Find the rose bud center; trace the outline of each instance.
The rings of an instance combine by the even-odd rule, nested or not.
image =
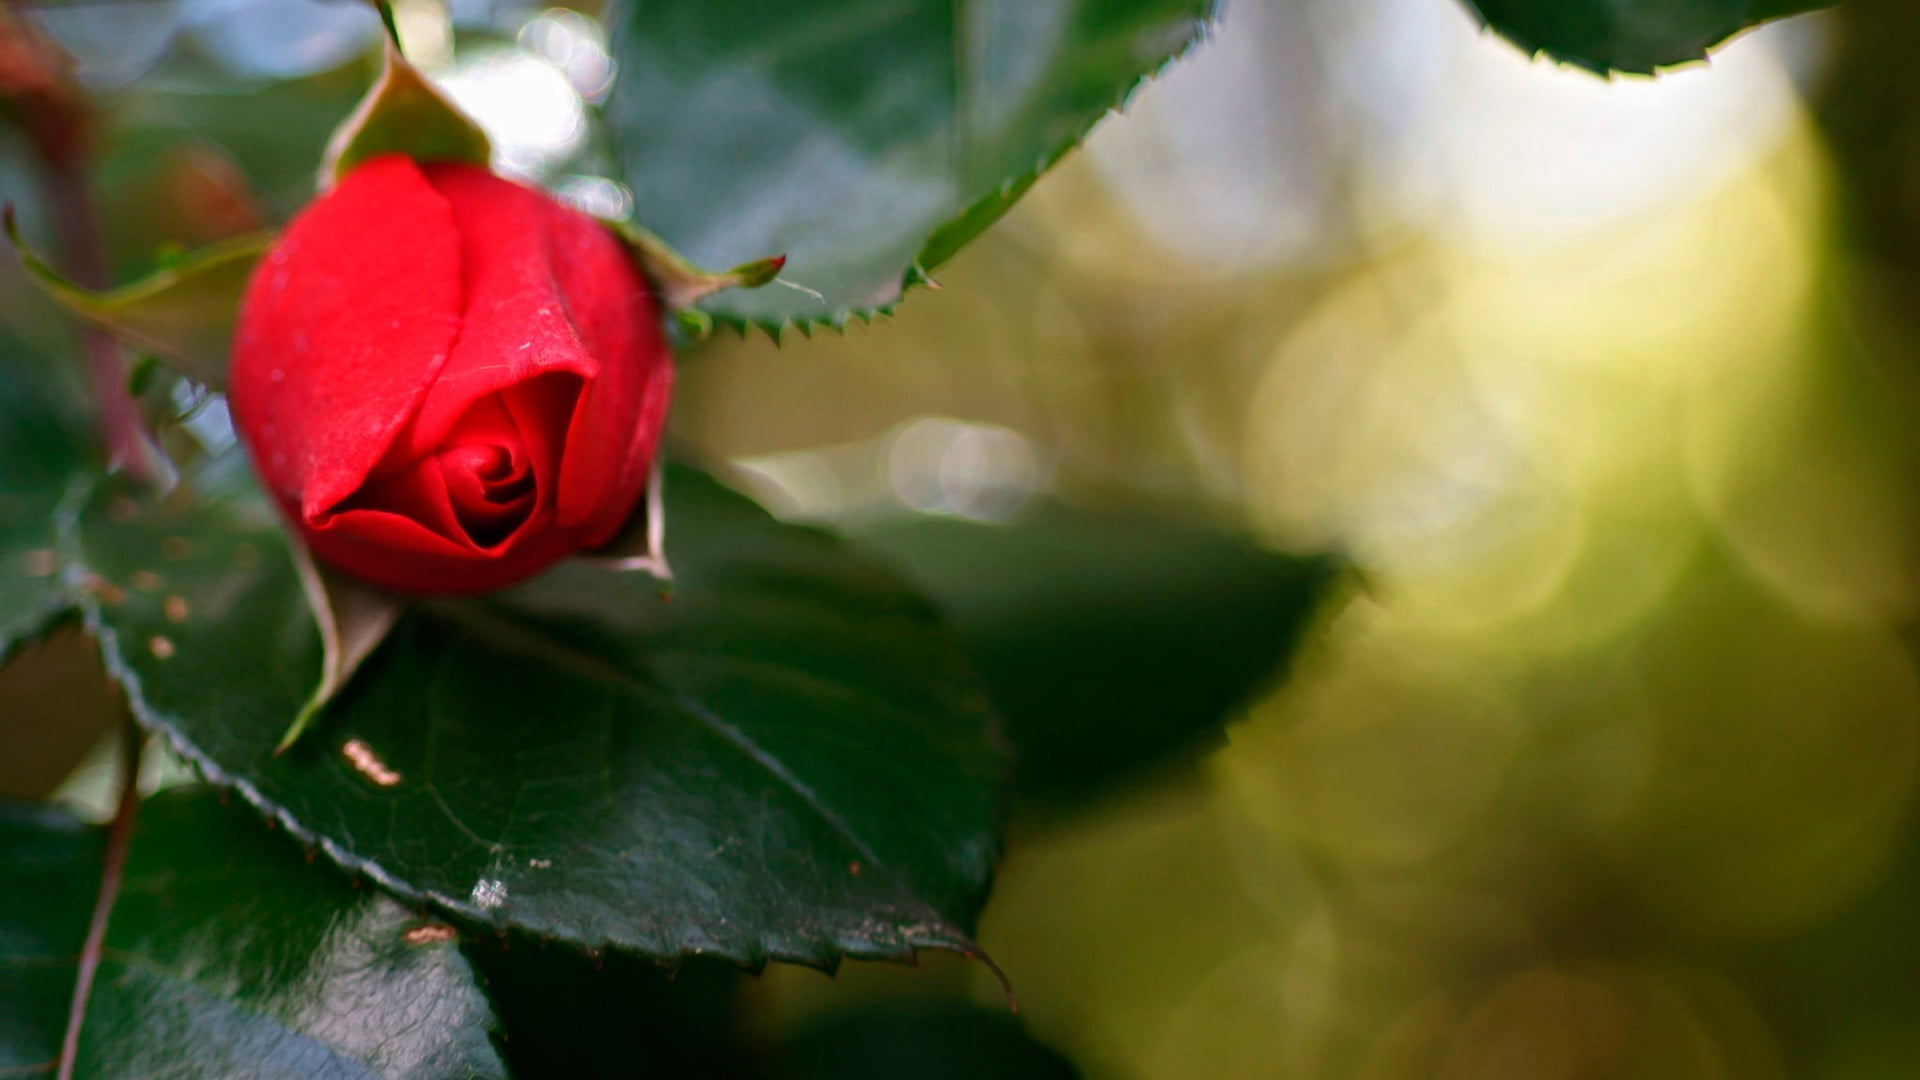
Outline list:
[[[472,543],[485,548],[511,535],[529,516],[535,502],[535,479],[522,441],[496,400],[490,399],[475,408],[449,438],[449,444],[436,455],[436,462],[445,484],[453,515]],[[473,417],[489,405],[504,427],[492,422],[476,424]]]

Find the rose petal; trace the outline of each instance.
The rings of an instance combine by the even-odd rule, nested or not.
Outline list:
[[[382,471],[402,467],[441,448],[454,424],[480,399],[545,374],[567,373],[589,381],[599,374],[599,365],[576,332],[557,284],[545,225],[548,197],[467,164],[438,163],[426,166],[424,175],[450,205],[461,243],[465,301],[461,329],[450,356],[410,424],[382,463]],[[571,421],[572,403],[562,412],[541,418],[543,424],[562,432]]]
[[[538,514],[522,527],[519,541],[498,554],[461,547],[405,516],[382,510],[354,509],[336,513],[325,529],[308,531],[309,546],[317,559],[373,584],[406,594],[471,593],[488,591],[519,581],[573,549],[567,535]]]
[[[451,207],[408,158],[396,155],[372,160],[351,171],[332,192],[298,215],[255,272],[241,310],[230,378],[230,398],[238,428],[253,447],[266,486],[306,521],[333,508],[361,486],[419,406],[450,354],[460,327],[461,289],[460,244]]]
[[[570,452],[562,465],[558,503],[560,526],[579,530],[590,546],[607,541],[625,522],[645,485],[652,448],[665,413],[672,365],[659,328],[660,312],[650,286],[624,244],[598,221],[554,201],[542,206],[547,219],[555,273],[581,339],[600,362],[601,376],[588,387],[566,438]]]
[[[534,511],[537,482],[517,428],[498,395],[477,402],[451,431],[445,444],[432,461],[444,481],[447,498],[465,537],[478,547],[492,549],[505,545]]]
[[[536,478],[536,509],[547,509],[555,504],[568,423],[555,424],[554,417],[569,418],[576,414],[583,381],[569,375],[555,374],[529,380],[503,391],[500,398],[521,437],[531,470]]]
[[[406,549],[470,555],[478,550],[458,520],[443,472],[435,460],[418,461],[414,466],[368,485],[334,510],[316,516],[309,524],[309,529],[323,531],[340,528],[341,519],[349,515],[369,513],[388,514],[417,523],[430,534],[446,543],[410,542],[407,531],[395,534]]]
[[[367,484],[333,512],[317,516],[309,523],[311,528],[328,529],[339,511],[382,511],[413,519],[470,554],[498,554],[540,508],[535,498],[539,484],[519,429],[502,402],[503,395],[494,395],[475,403],[448,434],[446,443],[431,455]]]

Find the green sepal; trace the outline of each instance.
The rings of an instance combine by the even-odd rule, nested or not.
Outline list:
[[[453,161],[487,167],[491,159],[491,143],[481,127],[452,103],[403,56],[392,33],[391,15],[384,3],[377,5],[389,30],[385,43],[382,73],[360,103],[329,139],[318,177],[318,188],[324,192],[359,163],[387,153],[402,153],[420,162]]]
[[[682,349],[698,344],[712,335],[715,320],[710,315],[698,307],[673,310],[669,326],[669,332],[675,347]]]
[[[633,222],[605,220],[605,224],[627,244],[669,308],[677,312],[686,310],[702,298],[733,288],[754,289],[775,281],[786,260],[784,255],[769,256],[745,263],[723,272],[708,271],[697,267],[655,234]],[[686,326],[687,330],[703,336],[712,329],[709,317]]]
[[[252,233],[223,240],[197,251],[169,258],[160,268],[140,280],[105,291],[91,290],[65,277],[22,242],[13,208],[9,204],[0,215],[6,233],[30,279],[58,304],[77,317],[104,330],[135,348],[163,356],[179,373],[218,390],[224,386],[228,355],[241,297],[253,268],[275,240],[271,232]]]
[[[400,598],[317,563],[297,539],[289,543],[302,587],[320,635],[322,648],[321,673],[313,691],[296,714],[274,751],[277,756],[292,747],[333,697],[344,687],[363,661],[383,642],[406,605]]]
[[[664,490],[666,479],[664,455],[656,454],[651,466],[647,489],[641,509],[628,524],[622,534],[604,548],[581,554],[584,560],[620,572],[639,572],[649,574],[662,584],[663,596],[671,593],[673,574],[665,553],[666,516]]]

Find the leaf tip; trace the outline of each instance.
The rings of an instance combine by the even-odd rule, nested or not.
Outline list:
[[[787,261],[787,255],[781,254],[744,264],[732,270],[732,276],[736,278],[738,286],[744,288],[757,288],[773,281],[784,267]]]
[[[315,692],[300,709],[279,741],[272,752],[272,757],[279,758],[294,745],[311,725],[312,721],[324,704],[326,696],[324,688]]]

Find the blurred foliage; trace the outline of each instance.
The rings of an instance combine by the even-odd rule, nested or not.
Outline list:
[[[76,627],[66,627],[19,649],[0,670],[0,741],[9,747],[9,753],[0,757],[0,799],[21,801],[45,798],[82,764],[91,748],[119,721],[122,705],[105,677],[92,642]]]
[[[1075,1080],[1080,1074],[1066,1058],[1034,1040],[1011,1014],[954,1005],[882,1009],[845,1014],[802,1032],[777,1051],[778,1075],[813,1080],[883,1080],[909,1075],[924,1080]]]
[[[703,1077],[715,1080],[752,1075],[747,1051],[735,1036],[735,1007],[743,976],[724,962],[694,958],[671,968],[620,954],[585,956],[573,950],[518,937],[468,941],[465,951],[480,973],[508,1034],[501,1047],[517,1077],[566,1077],[575,1080],[629,1080],[636,1077]]]
[[[1278,678],[1335,574],[1330,560],[1286,559],[1228,535],[1182,523],[1178,514],[1097,513],[1053,504],[1026,508],[1015,522],[993,524],[931,515],[893,515],[851,526],[857,541],[900,562],[910,579],[943,606],[986,682],[1013,748],[1016,793],[1071,803],[1220,744],[1223,721],[1257,688]]]

